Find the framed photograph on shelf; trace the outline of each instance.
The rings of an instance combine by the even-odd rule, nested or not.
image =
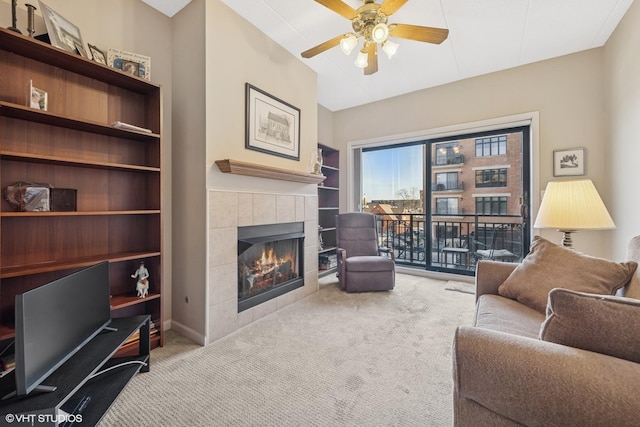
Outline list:
[[[553,155],[553,163],[554,167],[553,174],[555,176],[576,176],[585,175],[586,171],[586,148],[574,148],[572,149],[554,150]]]
[[[150,80],[151,70],[151,58],[147,56],[120,50],[109,48],[107,55],[107,64],[111,67],[140,78]]]
[[[52,45],[69,52],[82,55],[84,51],[84,44],[78,27],[63,17],[39,0],[39,4],[51,44]]]
[[[48,96],[47,92],[41,89],[34,87],[31,80],[29,81],[28,96],[28,105],[32,108],[40,110],[47,111],[48,105]]]
[[[245,148],[273,155],[296,160],[300,160],[300,109],[257,88],[246,82],[245,87],[246,106],[245,117],[246,132],[245,139]]]
[[[88,44],[89,51],[91,55],[92,60],[101,64],[107,65],[107,57],[104,51],[97,47],[97,46],[90,44]]]

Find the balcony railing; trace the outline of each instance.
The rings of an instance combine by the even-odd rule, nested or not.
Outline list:
[[[463,191],[464,189],[464,183],[462,182],[451,182],[453,183],[448,183],[444,184],[444,183],[433,184],[432,187],[432,191]]]
[[[513,262],[519,262],[528,251],[528,245],[523,245],[521,216],[507,216],[467,215],[461,220],[457,218],[432,220],[430,224],[426,223],[424,214],[406,214],[392,215],[377,214],[377,222],[380,244],[393,250],[396,257],[396,264],[427,268],[427,260],[431,269],[459,272],[463,274],[473,274],[477,261],[481,259],[490,259]],[[431,233],[430,239],[427,233],[428,229]]]
[[[456,165],[464,163],[464,155],[460,154],[453,155],[439,156],[432,162],[432,166],[437,166]]]

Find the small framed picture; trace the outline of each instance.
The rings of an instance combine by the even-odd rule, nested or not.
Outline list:
[[[91,54],[91,58],[92,60],[101,64],[107,65],[107,57],[103,50],[100,49],[94,45],[90,44],[88,44],[89,51]]]
[[[553,155],[553,163],[554,167],[553,174],[555,176],[576,176],[585,175],[586,171],[586,148],[571,148],[573,149],[554,150]]]
[[[63,17],[39,0],[39,4],[51,44],[54,46],[72,53],[77,53],[81,55],[84,50],[84,44],[78,27]]]
[[[76,43],[75,45],[76,47],[76,52],[81,56],[84,58],[88,58],[88,56],[84,47],[83,46]]]
[[[47,92],[41,89],[37,88],[32,85],[32,80],[29,83],[29,106],[32,108],[47,111],[48,97]]]
[[[148,56],[109,48],[107,56],[107,63],[110,67],[121,70],[126,73],[143,79],[150,80],[151,68],[150,63],[152,59]]]

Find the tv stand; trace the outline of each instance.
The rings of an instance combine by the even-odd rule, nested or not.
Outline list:
[[[42,382],[56,385],[56,390],[45,393],[34,392],[26,396],[17,396],[2,402],[0,409],[0,424],[5,421],[5,415],[10,414],[15,417],[29,417],[29,423],[33,422],[34,427],[63,425],[67,414],[77,414],[83,420],[76,425],[89,426],[97,425],[121,391],[137,372],[149,372],[150,332],[150,315],[142,315],[130,317],[113,319],[109,326],[117,330],[107,334],[99,334],[95,337]],[[127,357],[112,357],[121,346],[139,329],[139,355]],[[0,395],[6,395],[15,389],[15,377],[13,372],[0,379]],[[78,407],[82,407],[82,413],[77,413]]]

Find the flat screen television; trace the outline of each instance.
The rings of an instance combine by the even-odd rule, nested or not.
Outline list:
[[[15,296],[15,374],[17,395],[25,395],[35,390],[50,391],[55,390],[55,384],[40,385],[46,378],[102,330],[111,322],[110,307],[109,269],[108,262],[102,262]]]

